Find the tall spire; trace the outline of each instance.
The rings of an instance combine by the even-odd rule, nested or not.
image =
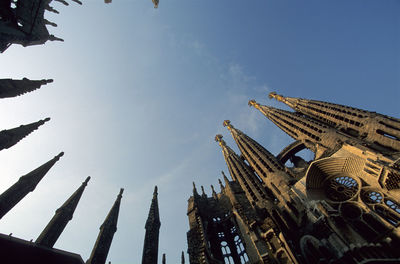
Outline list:
[[[8,212],[21,200],[25,197],[28,193],[33,191],[41,180],[51,168],[59,159],[64,153],[62,152],[56,156],[52,159],[29,173],[23,176],[13,185],[0,195],[0,219]]]
[[[6,130],[4,130],[0,131],[0,150],[7,149],[18,143],[20,140],[27,136],[46,122],[50,120],[50,118],[45,118],[47,119],[42,120],[32,123],[26,125],[22,125],[18,127]]]
[[[142,264],[157,264],[158,258],[158,251],[159,231],[161,223],[160,223],[158,203],[158,190],[156,185],[155,187],[148,217],[145,227],[146,230],[144,242],[142,260]]]
[[[52,248],[61,234],[68,223],[72,218],[75,210],[87,184],[91,177],[87,177],[85,181],[82,184],[71,196],[60,208],[56,210],[56,213],[39,236],[35,242],[40,245]]]
[[[4,79],[0,79],[0,98],[6,98],[15,97],[35,90],[40,88],[43,85],[53,82],[53,80],[52,79],[34,80],[30,80],[26,78],[21,79],[23,80]]]
[[[216,135],[215,139],[219,144],[221,146],[224,157],[230,173],[232,177],[235,181],[238,181],[241,186],[250,200],[256,202],[265,200],[267,197],[265,190],[262,186],[261,182],[246,163],[228,146],[226,144],[221,135]]]
[[[162,264],[166,264],[166,255],[167,254],[163,253],[162,260]]]
[[[105,264],[106,260],[112,241],[114,235],[117,230],[117,223],[121,200],[124,189],[121,188],[116,200],[113,205],[106,218],[104,222],[100,227],[100,231],[93,249],[91,253],[90,257],[85,264]]]
[[[312,151],[317,151],[316,147],[318,146],[321,150],[334,149],[341,143],[349,139],[349,138],[336,132],[336,130],[328,126],[301,114],[279,109],[276,108],[258,104],[255,100],[250,100],[248,105],[253,106],[257,109],[280,128],[294,139],[307,143],[308,147],[310,142],[316,148]]]
[[[325,102],[321,101],[304,99],[300,98],[287,97],[271,92],[268,96],[284,103],[296,111],[316,119],[331,126],[341,130],[351,136],[360,137],[371,143],[375,142],[381,145],[400,151],[400,119],[390,117],[380,114],[342,105]]]

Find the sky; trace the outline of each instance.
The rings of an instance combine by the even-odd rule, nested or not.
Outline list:
[[[59,26],[55,28],[49,27],[50,33],[62,38],[66,42],[48,42],[44,45],[27,47],[13,45],[0,56],[0,78],[54,79],[54,82],[26,95],[0,101],[0,129],[7,129],[49,117],[50,121],[13,147],[0,152],[0,192],[4,191],[21,177],[61,152],[66,152],[32,193],[28,195],[1,220],[0,232],[27,240],[36,239],[61,204],[77,189],[87,176],[92,177],[71,220],[54,247],[78,253],[84,260],[88,259],[99,230],[121,187],[125,188],[121,204],[118,226],[107,260],[119,264],[141,262],[146,220],[154,187],[158,186],[161,223],[159,253],[159,263],[163,252],[167,254],[167,263],[179,263],[181,251],[187,251],[186,234],[189,228],[187,217],[187,200],[192,193],[192,182],[204,187],[210,196],[212,183],[219,191],[218,181],[222,170],[228,172],[220,148],[214,140],[216,134],[221,133],[229,146],[238,151],[227,129],[221,125],[225,119],[276,154],[293,140],[247,103],[250,98],[260,103],[286,109],[284,105],[268,99],[268,93],[274,91],[284,95],[332,102],[369,110],[399,118],[400,78],[400,2],[392,0],[379,1],[363,0],[314,1],[262,0],[243,1],[233,0],[160,0],[159,9],[154,9],[150,0],[114,0],[110,5],[98,0],[85,0],[82,6],[72,2],[66,7],[56,1],[52,4],[61,14],[46,13],[46,18]]]

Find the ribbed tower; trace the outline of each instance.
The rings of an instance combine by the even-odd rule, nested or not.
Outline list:
[[[257,178],[257,176],[253,173],[251,168],[228,146],[226,144],[221,135],[216,135],[215,139],[219,144],[221,146],[224,157],[230,173],[233,179],[239,183],[245,191],[250,201],[258,202],[264,201],[268,197],[262,185],[261,179]]]
[[[317,157],[327,150],[333,150],[340,147],[341,143],[349,139],[349,138],[344,135],[337,133],[335,129],[327,125],[296,112],[291,112],[259,104],[254,100],[250,100],[248,105],[253,106],[285,132],[296,140],[306,143],[306,147],[315,146],[312,150],[318,154]]]
[[[158,260],[158,254],[159,234],[160,224],[161,226],[159,215],[158,200],[157,195],[158,197],[158,192],[157,186],[155,186],[152,200],[148,217],[145,227],[146,230],[144,242],[142,260],[142,264],[157,264]]]
[[[89,258],[86,263],[89,264],[105,264],[107,257],[112,241],[114,235],[117,230],[117,225],[120,206],[121,198],[122,198],[122,194],[125,189],[121,188],[116,200],[113,205],[104,222],[100,227],[100,231],[93,249]]]
[[[40,88],[43,85],[53,82],[53,80],[52,79],[42,80],[30,80],[26,78],[21,79],[23,80],[4,79],[0,79],[0,98],[6,98],[15,97],[35,90]]]
[[[28,193],[33,191],[41,180],[52,167],[59,159],[64,153],[62,152],[56,156],[51,160],[34,170],[27,174],[23,176],[13,185],[0,195],[0,219],[7,213],[20,201],[25,197]]]
[[[84,191],[87,184],[91,177],[87,177],[87,178],[82,184],[63,205],[58,209],[53,217],[39,236],[35,242],[40,245],[52,248],[61,234],[68,223],[72,218],[75,210]]]
[[[248,161],[252,168],[254,168],[258,175],[264,178],[268,178],[268,174],[275,173],[281,171],[285,171],[285,166],[278,161],[276,157],[257,142],[239,130],[234,127],[229,120],[225,120],[223,123],[224,126],[228,128],[232,136],[239,148],[244,158]]]
[[[0,150],[7,149],[11,147],[16,144],[25,137],[27,136],[46,122],[50,120],[50,118],[46,118],[46,119],[35,122],[30,124],[24,125],[14,128],[0,131]]]
[[[269,94],[269,98],[274,98],[279,101],[283,102],[296,111],[328,124],[342,131],[351,136],[363,139],[371,143],[375,143],[400,152],[400,119],[390,117],[380,114],[359,109],[347,106],[320,101],[299,98],[285,97],[273,92]]]

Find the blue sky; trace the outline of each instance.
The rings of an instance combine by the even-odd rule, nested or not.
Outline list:
[[[292,140],[253,108],[247,106],[248,99],[255,99],[260,103],[286,108],[266,97],[271,90],[284,95],[330,101],[399,117],[398,99],[400,95],[400,4],[396,1],[270,1],[160,0],[159,9],[154,9],[150,0],[116,0],[107,5],[100,1],[86,0],[82,6],[72,3],[67,8],[56,2],[52,5],[60,11],[59,15],[47,14],[47,19],[59,24],[57,28],[49,28],[54,35],[63,38],[65,42],[49,42],[45,45],[24,48],[14,45],[0,56],[1,78],[51,78],[55,81],[32,93],[13,99],[2,99],[0,125],[3,130],[50,116],[52,120],[12,148],[0,152],[1,172],[0,191],[4,191],[20,177],[62,151],[66,153],[31,194],[2,219],[1,232],[29,240],[36,238],[57,209],[88,175],[92,177],[72,220],[54,247],[79,253],[86,260],[89,256],[100,226],[117,195],[120,187],[125,187],[118,227],[109,255],[111,263],[132,263],[141,261],[145,224],[154,186],[158,184],[161,222],[159,255],[167,253],[167,262],[179,262],[182,249],[186,252],[187,200],[191,194],[193,180],[210,194],[210,183],[217,187],[221,169],[228,172],[220,150],[214,139],[215,134],[222,133],[229,146],[237,150],[222,122],[226,119],[276,154]]]

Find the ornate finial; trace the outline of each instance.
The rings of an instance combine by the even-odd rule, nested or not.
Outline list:
[[[47,122],[50,121],[50,118],[48,117],[44,119],[43,122]]]
[[[58,160],[60,159],[58,158],[61,158],[64,154],[64,152],[60,152],[56,157],[55,155],[55,159]]]
[[[279,95],[275,92],[270,92],[268,96],[271,100],[272,98],[276,99],[278,101],[282,102],[286,102],[285,98],[281,95]]]
[[[82,183],[86,186],[89,181],[91,178],[89,175],[84,182]]]
[[[260,105],[261,104],[259,104],[253,99],[251,100],[249,100],[248,105],[251,106],[256,107],[254,108],[259,109]]]
[[[232,124],[231,126],[231,121],[229,120],[224,120],[223,125],[223,126],[228,128],[230,131],[233,127],[234,128]]]
[[[153,196],[157,196],[158,194],[158,189],[157,184],[154,189]]]
[[[123,191],[124,193],[124,188],[121,188],[119,193],[118,197],[122,197]]]
[[[224,137],[220,134],[217,134],[215,137],[215,141],[219,143],[220,146],[225,145],[227,144],[225,142],[222,138]]]

